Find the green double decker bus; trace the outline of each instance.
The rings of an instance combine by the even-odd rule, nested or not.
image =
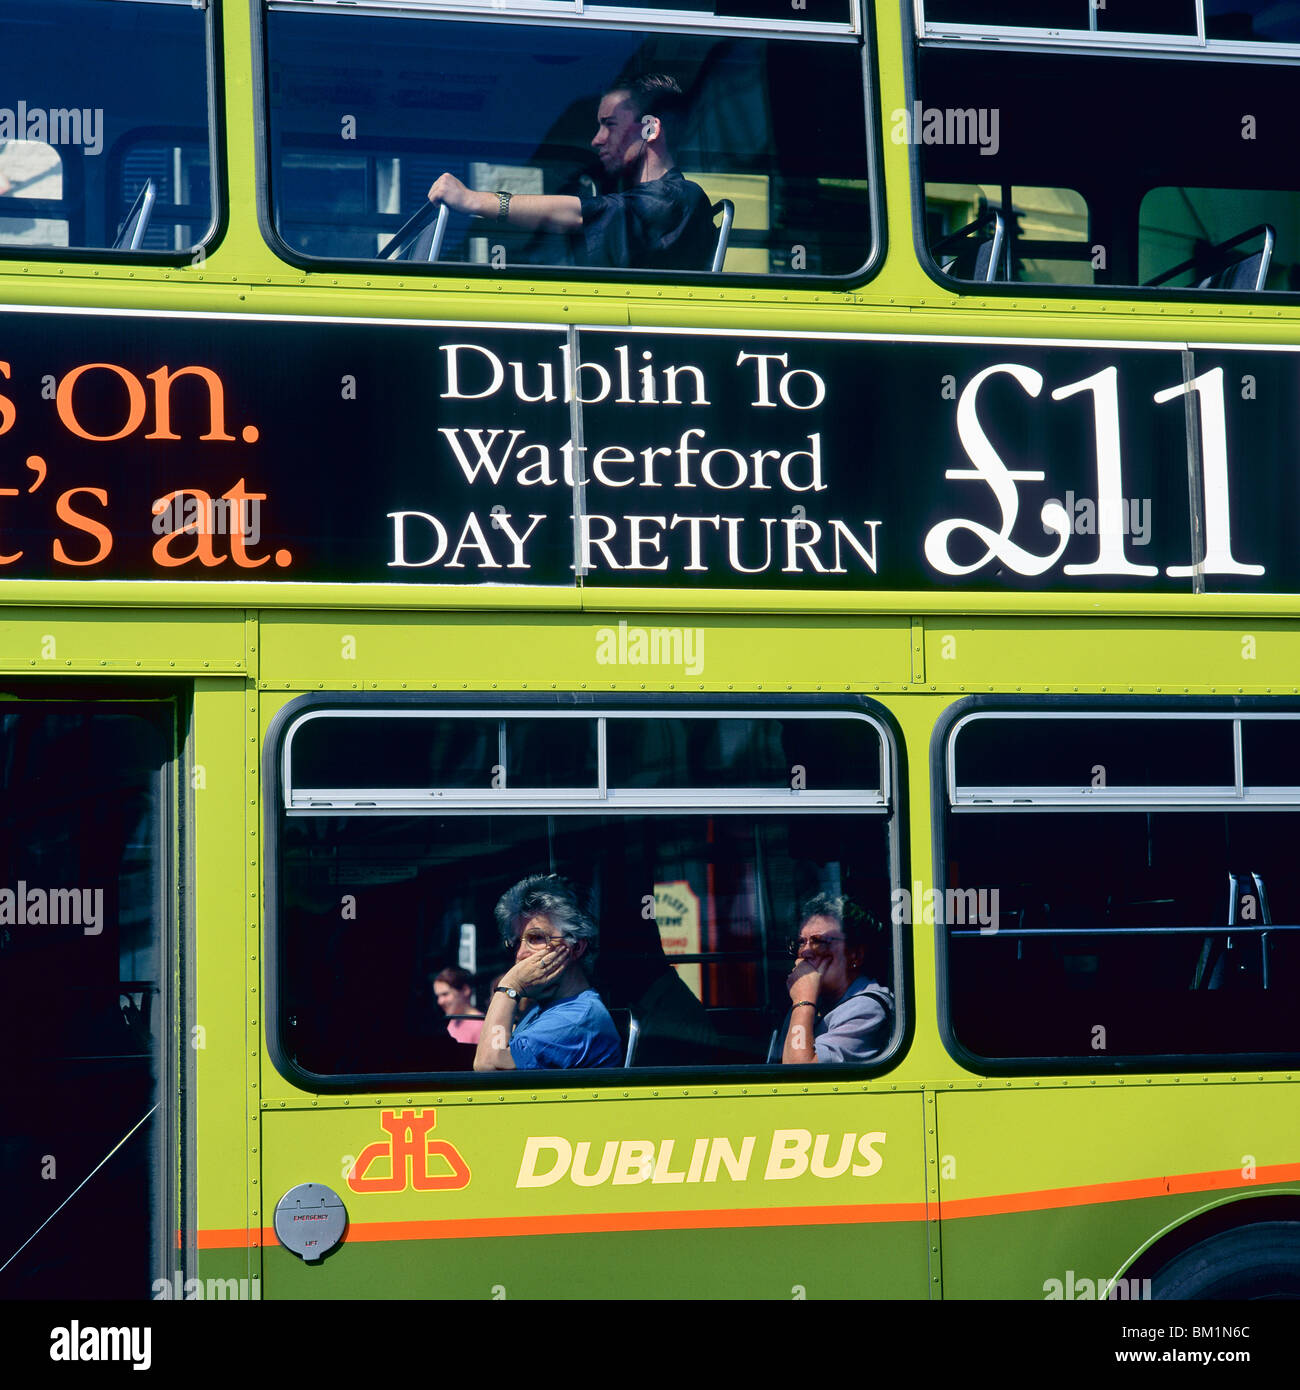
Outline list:
[[[6,1061],[0,1106],[0,1290],[6,1298],[1255,1300],[1300,1294],[1300,586],[1298,438],[1300,199],[1290,138],[1300,19],[1261,0],[1048,4],[1043,0],[609,0],[39,0],[0,12],[0,1020]],[[497,904],[529,875],[565,878],[593,923],[581,978],[618,1046],[592,1064],[514,1045],[550,1007],[499,1002],[526,950]],[[696,249],[638,218],[669,181],[693,186]],[[873,1034],[843,1047],[832,1012],[869,998]]]

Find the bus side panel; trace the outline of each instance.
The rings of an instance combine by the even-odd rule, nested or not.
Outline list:
[[[319,1262],[305,1263],[268,1237],[263,1290],[265,1297],[826,1298],[927,1297],[928,1285],[922,1103],[918,1094],[801,1095],[572,1100],[553,1092],[520,1105],[513,1096],[486,1095],[448,1105],[318,1102],[312,1110],[271,1110],[264,1115],[263,1186],[271,1203],[300,1182],[326,1183],[344,1199],[350,1221],[344,1243]]]
[[[1239,1083],[1225,1077],[1186,1087],[1162,1080],[1044,1085],[1015,1083],[1007,1091],[942,1094],[937,1098],[944,1297],[1042,1299],[1095,1298],[1097,1281],[1121,1276],[1136,1255],[1160,1233],[1189,1216],[1227,1198],[1281,1190],[1300,1191],[1300,1120],[1276,1085]],[[1240,1220],[1250,1221],[1249,1203],[1244,1203]]]

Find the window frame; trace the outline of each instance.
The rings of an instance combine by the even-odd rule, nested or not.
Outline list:
[[[946,708],[935,723],[930,742],[930,768],[932,853],[936,883],[947,879],[949,821],[954,814],[1010,814],[1013,802],[977,807],[955,805],[952,799],[951,760],[953,739],[960,726],[979,716],[1079,718],[1083,717],[1221,719],[1300,719],[1300,701],[1267,696],[1182,696],[993,695],[970,695]],[[1293,1052],[1179,1053],[1078,1056],[988,1057],[972,1052],[955,1034],[950,984],[953,965],[948,929],[940,897],[935,904],[936,995],[938,1028],[944,1047],[954,1060],[976,1075],[997,1076],[1214,1072],[1242,1068],[1293,1069],[1300,1064],[1300,1046]],[[1158,802],[1116,797],[1110,800],[1036,805],[1039,814],[1066,812],[1102,814],[1152,810],[1166,812],[1284,810],[1300,808],[1300,800],[1234,798],[1219,800],[1183,800]],[[1241,773],[1241,741],[1239,732],[1233,739],[1238,779]]]
[[[379,691],[301,694],[287,702],[269,722],[261,751],[265,833],[266,1035],[269,1058],[282,1078],[310,1093],[366,1093],[415,1089],[552,1089],[738,1081],[751,1078],[794,1081],[796,1076],[782,1063],[712,1063],[683,1067],[612,1067],[511,1072],[408,1072],[329,1074],[311,1072],[291,1060],[282,1043],[284,929],[280,911],[280,826],[287,816],[284,774],[286,737],[303,717],[315,711],[370,710],[380,716],[410,708],[435,718],[479,716],[487,709],[498,717],[594,716],[603,711],[650,719],[669,714],[744,718],[798,714],[808,718],[862,717],[876,729],[882,748],[882,778],[892,790],[892,799],[881,807],[811,806],[806,813],[884,818],[891,890],[909,884],[905,744],[899,727],[886,707],[865,695],[755,696],[705,693],[695,696],[655,693],[593,695],[588,692],[462,692],[443,694]],[[891,1038],[878,1057],[865,1065],[827,1064],[826,1080],[877,1076],[893,1068],[906,1053],[915,1027],[910,924],[881,923],[888,933],[891,975],[885,982],[894,992],[895,1014]],[[591,814],[593,809],[547,793],[552,799],[519,801],[513,813],[531,815]],[[601,814],[680,815],[681,805],[606,803]],[[455,809],[442,805],[427,808],[428,815],[510,814],[510,807],[482,804]],[[789,804],[761,807],[752,803],[719,807],[719,813],[792,814]],[[298,816],[367,814],[345,808],[298,811]],[[369,813],[405,817],[417,813],[397,807]],[[705,806],[687,808],[698,815]]]
[[[11,262],[94,264],[177,267],[200,263],[215,250],[227,231],[229,211],[228,185],[225,155],[224,92],[224,66],[222,60],[222,0],[205,0],[204,54],[207,94],[206,106],[211,207],[206,227],[194,244],[183,251],[143,249],[132,251],[107,247],[41,247],[29,245],[0,245],[0,274],[8,270]],[[151,123],[120,134],[100,156],[120,166],[122,141],[129,137],[135,141],[167,129]],[[189,9],[197,8],[188,0],[129,0],[136,5],[168,5]],[[74,192],[85,205],[84,171],[78,170]],[[69,170],[65,160],[64,177],[66,182]]]
[[[563,0],[504,0],[499,6],[480,0],[248,0],[252,8],[253,89],[257,217],[263,240],[274,255],[296,270],[321,274],[396,277],[420,287],[449,278],[466,281],[464,288],[477,291],[481,284],[548,283],[581,290],[615,282],[630,292],[667,284],[688,288],[737,286],[752,290],[766,286],[784,296],[793,288],[850,292],[875,277],[886,262],[887,245],[882,126],[878,117],[879,87],[874,0],[851,0],[851,23],[841,25],[814,22],[784,25],[776,21],[707,16],[699,12],[584,5],[584,0],[575,0],[576,12]],[[618,29],[689,36],[851,44],[857,47],[866,170],[868,244],[857,268],[836,276],[795,272],[682,272],[520,263],[498,268],[474,262],[422,263],[364,258],[308,256],[286,244],[277,226],[271,126],[269,13],[273,12],[387,16],[396,18],[532,26],[561,26],[609,32]]]

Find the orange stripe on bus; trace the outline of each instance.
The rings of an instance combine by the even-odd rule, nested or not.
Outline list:
[[[925,1203],[888,1204],[689,1211],[557,1215],[530,1217],[474,1218],[421,1221],[349,1223],[346,1240],[355,1242],[421,1239],[441,1239],[701,1228],[711,1229],[819,1224],[853,1224],[925,1220]],[[275,1244],[274,1228],[265,1226],[259,1233],[236,1229],[202,1231],[197,1241],[200,1248],[239,1248],[260,1243]]]
[[[940,1202],[940,1218],[981,1216],[1165,1196],[1237,1188],[1300,1180],[1300,1163],[1259,1167],[1253,1180],[1244,1179],[1240,1169],[1124,1181],[978,1198],[945,1199]]]
[[[925,1202],[885,1204],[616,1213],[349,1223],[346,1240],[357,1242],[442,1239],[686,1229],[714,1229],[925,1221],[928,1214]],[[970,1198],[947,1199],[940,1204],[943,1219],[955,1219],[1078,1206],[1300,1181],[1299,1163],[1260,1167],[1253,1182],[1245,1180],[1237,1169]],[[277,1243],[273,1227],[263,1227],[259,1232],[240,1228],[200,1231],[197,1244],[203,1249],[236,1248]]]
[[[472,1219],[403,1223],[399,1222],[368,1223],[349,1227],[348,1238],[363,1241],[421,1238],[445,1238],[621,1232],[643,1230],[707,1229],[910,1221],[925,1220],[924,1203],[745,1209],[698,1211],[645,1212]]]

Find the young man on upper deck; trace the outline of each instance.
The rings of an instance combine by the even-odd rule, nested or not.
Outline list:
[[[565,232],[580,239],[581,261],[587,265],[669,271],[709,269],[716,238],[710,205],[704,191],[679,173],[673,149],[684,111],[684,97],[675,79],[664,74],[651,74],[613,86],[600,98],[597,133],[591,141],[607,177],[618,186],[617,191],[585,199],[569,195],[518,195],[470,190],[457,177],[443,173],[430,188],[428,198],[433,203],[516,228]]]

